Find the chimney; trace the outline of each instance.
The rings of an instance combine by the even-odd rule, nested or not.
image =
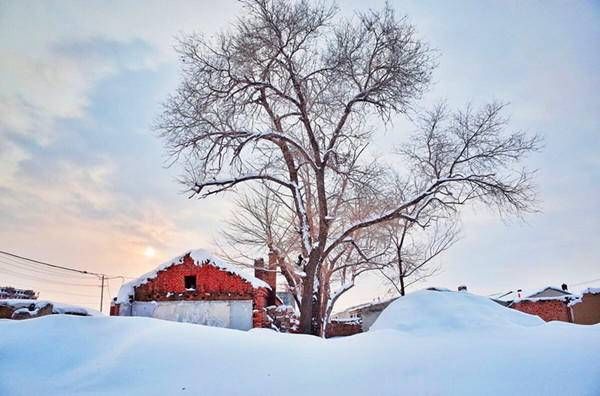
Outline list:
[[[567,284],[563,283],[561,286],[562,290],[566,292],[568,292],[568,288]]]
[[[458,286],[458,291],[462,291],[466,292],[467,290],[467,286],[465,285],[462,285]]]
[[[276,297],[276,282],[277,278],[276,273],[276,259],[275,254],[269,253],[269,261],[266,265],[263,258],[256,259],[254,262],[255,277],[263,281],[269,285],[271,289],[267,302],[267,306],[275,305]]]

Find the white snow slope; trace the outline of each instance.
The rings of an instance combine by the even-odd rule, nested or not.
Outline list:
[[[369,332],[350,337],[325,340],[309,336],[280,334],[267,330],[252,330],[248,332],[134,317],[80,317],[57,315],[22,321],[0,320],[0,395],[264,395],[268,394],[305,395],[600,395],[600,326],[583,326],[557,322],[546,323],[467,293],[420,291],[399,299],[387,308]]]

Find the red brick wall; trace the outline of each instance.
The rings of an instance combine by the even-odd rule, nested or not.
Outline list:
[[[268,317],[266,307],[268,306],[269,290],[262,288],[256,290],[254,298],[253,307],[253,315],[252,319],[254,328],[270,328],[271,326],[270,320]]]
[[[566,305],[569,303],[561,300],[553,300],[531,301],[524,300],[512,304],[510,307],[526,313],[536,315],[546,321],[558,320],[559,321],[571,322],[570,308]]]
[[[273,253],[269,253],[269,259],[267,264],[262,258],[255,260],[254,265],[254,274],[256,278],[262,280],[270,286],[271,290],[267,298],[267,305],[276,305],[276,290],[277,274],[276,257]]]
[[[352,322],[344,321],[337,321],[333,320],[326,326],[326,338],[355,335],[362,332],[362,324],[357,321]]]
[[[600,294],[595,294],[587,293],[582,295],[582,301],[578,303],[573,305],[572,309],[574,318],[574,323],[581,324],[588,324],[588,325],[600,323]]]
[[[222,300],[245,299],[253,299],[254,290],[251,284],[236,274],[229,273],[209,264],[200,266],[195,265],[192,258],[185,256],[182,264],[177,264],[159,272],[157,276],[146,283],[135,288],[135,300],[142,301],[195,300]],[[185,289],[184,276],[196,275],[196,291],[189,291]]]

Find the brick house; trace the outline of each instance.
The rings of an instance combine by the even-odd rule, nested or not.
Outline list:
[[[276,273],[261,260],[255,261],[254,276],[248,274],[203,250],[194,250],[163,263],[154,270],[139,277],[123,285],[111,306],[111,316],[142,316],[168,320],[245,330],[255,327],[270,327],[270,320],[267,315],[267,307],[276,306],[275,283]]]
[[[530,314],[536,315],[546,321],[557,321],[572,322],[571,310],[569,304],[577,298],[572,293],[568,292],[566,288],[547,287],[539,291],[522,298],[517,297],[508,307]]]
[[[495,301],[510,308],[518,310],[525,313],[536,315],[546,321],[561,321],[579,324],[593,324],[600,323],[600,289],[587,288],[580,294],[576,294],[569,292],[565,284],[561,288],[553,287],[547,287],[534,293],[524,293],[520,290],[509,293],[502,299],[495,299]]]

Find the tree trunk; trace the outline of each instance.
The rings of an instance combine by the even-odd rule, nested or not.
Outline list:
[[[313,316],[313,334],[321,337],[325,337],[326,321],[326,317],[327,301],[329,296],[329,292],[327,287],[328,281],[324,279],[320,279],[319,282],[317,296],[315,305],[313,308],[314,313]]]
[[[399,272],[400,288],[400,295],[403,296],[405,295],[405,290],[404,275],[402,265],[402,261],[400,257],[398,261],[399,268]]]
[[[300,324],[299,329],[302,334],[313,334],[313,314],[315,302],[314,301],[314,285],[317,266],[317,260],[312,253],[305,270],[305,279],[303,280],[302,297],[300,308]]]

